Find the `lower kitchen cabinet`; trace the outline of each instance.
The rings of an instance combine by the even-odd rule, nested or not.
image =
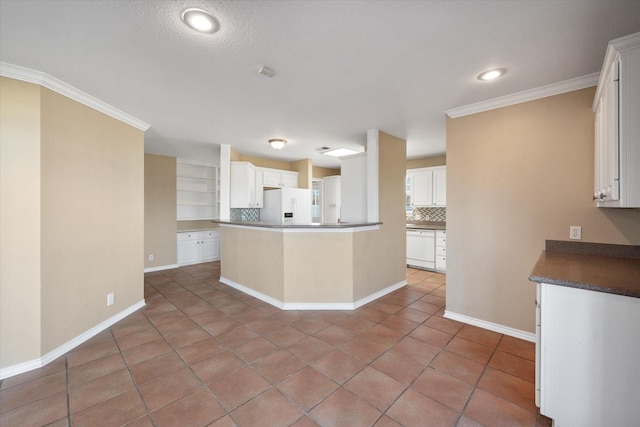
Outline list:
[[[436,237],[435,246],[436,248],[435,269],[440,272],[446,272],[446,230],[436,230]]]
[[[217,260],[220,259],[220,232],[217,230],[210,230],[206,231],[182,232],[177,234],[177,245],[178,265],[186,265]]]
[[[444,273],[446,270],[446,230],[415,229],[408,229],[406,233],[406,265]]]
[[[435,269],[435,230],[407,230],[406,235],[406,259],[407,265],[429,269]]]
[[[639,391],[640,375],[640,365],[637,358],[640,353],[640,336],[637,332],[637,327],[640,323],[640,298],[633,297],[543,283],[538,283],[536,367],[536,387],[539,391],[540,413],[553,419],[555,426],[637,426],[640,419]]]

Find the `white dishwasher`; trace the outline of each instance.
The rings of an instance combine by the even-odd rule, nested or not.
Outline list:
[[[412,266],[430,269],[435,269],[435,230],[426,230],[408,229],[406,232],[406,261],[407,265]]]

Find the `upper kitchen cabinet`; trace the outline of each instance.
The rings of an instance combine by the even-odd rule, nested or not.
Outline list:
[[[218,168],[213,166],[198,164],[189,160],[177,159],[176,164],[177,208],[177,220],[201,220],[217,218],[219,213],[219,189]]]
[[[257,173],[257,168],[250,162],[232,161],[230,171],[230,208],[262,208],[262,188],[261,181],[262,175]]]
[[[410,207],[423,207],[446,206],[446,166],[435,167],[415,169],[411,169],[407,171],[408,193],[410,197]]]
[[[258,173],[262,173],[262,185],[265,187],[273,187],[278,188],[283,187],[298,188],[298,172],[294,172],[276,169],[264,168],[258,168]]]
[[[599,207],[640,208],[640,33],[636,33],[610,42],[607,49],[593,106],[595,114],[595,166],[594,199]]]

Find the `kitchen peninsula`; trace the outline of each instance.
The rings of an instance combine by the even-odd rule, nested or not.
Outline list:
[[[221,282],[283,309],[354,309],[405,285],[406,281],[402,280],[386,283],[384,274],[375,271],[376,259],[380,253],[378,245],[385,225],[380,222],[364,223],[310,224],[280,224],[257,222],[216,221],[221,227]]]

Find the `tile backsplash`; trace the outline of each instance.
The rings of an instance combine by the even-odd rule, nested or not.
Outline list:
[[[260,210],[252,208],[231,208],[230,211],[230,219],[233,221],[260,221]]]
[[[421,207],[419,208],[414,208],[412,212],[407,214],[406,219],[410,221],[427,221],[446,222],[446,207]]]

